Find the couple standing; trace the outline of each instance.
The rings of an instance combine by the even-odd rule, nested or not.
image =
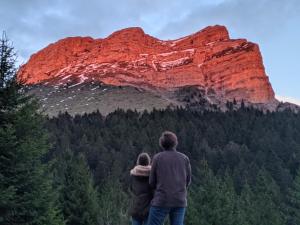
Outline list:
[[[137,160],[137,165],[130,171],[131,179],[131,190],[133,194],[133,200],[130,211],[133,225],[162,225],[166,217],[169,216],[171,225],[183,225],[185,211],[187,204],[187,188],[191,181],[191,168],[189,158],[185,155],[177,151],[176,147],[178,143],[177,136],[173,133],[165,130],[162,134],[159,140],[159,145],[164,150],[154,156],[151,164],[149,154],[145,153],[141,153]]]

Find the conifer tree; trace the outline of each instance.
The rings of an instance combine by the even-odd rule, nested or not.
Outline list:
[[[216,178],[204,162],[202,169],[200,177],[200,185],[196,187],[194,186],[190,196],[191,200],[187,215],[187,224],[199,224],[203,225],[220,224],[227,225],[236,224],[240,224],[242,218],[238,215],[237,206],[236,208],[237,201],[237,197],[234,190],[233,183],[230,177],[226,176],[224,180]]]
[[[255,200],[254,202],[255,197],[248,183],[246,183],[243,188],[238,202],[238,206],[241,217],[242,219],[243,217],[243,225],[250,225],[259,224],[259,218],[257,217],[257,213],[256,213],[258,209],[255,206]]]
[[[300,171],[298,168],[298,171],[293,183],[293,184],[288,193],[287,210],[287,224],[290,225],[296,225],[300,224]]]
[[[98,217],[99,211],[97,191],[94,187],[93,181],[88,167],[85,158],[81,155],[75,156],[69,151],[64,153],[55,165],[56,169],[55,173],[57,176],[57,184],[60,188],[60,203],[66,225],[95,225],[99,224]]]
[[[38,113],[38,106],[35,100],[24,95],[22,91],[22,87],[16,80],[15,55],[13,47],[4,34],[0,41],[0,197],[0,224],[29,225],[61,225],[63,223],[56,205],[56,194],[52,187],[52,181],[47,169],[46,165],[42,163],[42,159],[48,150],[47,135],[43,126],[44,122],[44,118]]]
[[[255,199],[254,200],[255,208],[261,210],[256,210],[256,217],[257,225],[270,225],[268,224],[277,225],[282,225],[284,220],[280,207],[280,202],[281,204],[280,198],[279,189],[278,187],[270,175],[263,169],[257,174],[256,184],[254,190]]]
[[[129,223],[129,219],[127,210],[129,205],[128,196],[124,191],[121,184],[116,177],[110,177],[104,181],[101,186],[100,193],[100,201],[99,199],[100,208],[99,212],[100,216],[100,224],[104,225],[108,225],[119,224],[121,225]]]

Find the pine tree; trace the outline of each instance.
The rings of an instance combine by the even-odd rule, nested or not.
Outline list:
[[[257,212],[258,209],[255,206],[254,197],[255,199],[255,197],[249,185],[246,183],[243,188],[242,191],[241,195],[239,199],[238,204],[239,211],[241,215],[241,218],[243,218],[243,224],[246,225],[252,225],[259,224],[259,219],[256,212]]]
[[[0,88],[3,88],[7,86],[15,77],[16,69],[15,64],[17,57],[11,42],[7,39],[6,34],[4,31],[0,40]]]
[[[241,216],[240,210],[238,207],[238,196],[235,191],[233,182],[232,177],[228,174],[230,173],[226,172],[221,184],[220,199],[219,205],[220,211],[220,215],[221,215],[219,224],[229,224],[227,225],[234,224],[238,224],[242,225],[243,220],[244,220]]]
[[[98,217],[99,210],[98,201],[97,191],[94,187],[93,181],[91,175],[85,159],[82,155],[75,156],[68,151],[67,150],[55,164],[56,169],[55,173],[57,178],[56,183],[60,188],[60,203],[63,214],[67,225],[95,225],[99,224]]]
[[[298,168],[298,171],[293,183],[292,187],[289,191],[288,195],[287,210],[287,224],[290,225],[296,225],[300,224],[300,171]]]
[[[100,224],[105,225],[113,225],[115,224],[124,225],[129,223],[129,219],[127,211],[129,204],[128,195],[124,191],[120,183],[117,178],[113,177],[109,177],[109,178],[105,180],[101,186],[100,193],[100,208],[99,212],[100,216]]]
[[[5,122],[8,122],[9,116],[13,115],[14,110],[19,103],[21,103],[22,99],[20,93],[19,94],[20,87],[16,81],[16,69],[15,65],[16,61],[16,54],[13,47],[11,43],[7,38],[4,32],[0,40],[0,122],[1,128]]]
[[[255,199],[254,200],[255,208],[260,210],[256,210],[256,217],[257,225],[270,225],[268,224],[277,225],[282,225],[284,220],[280,207],[280,203],[281,203],[279,195],[279,189],[278,187],[270,175],[263,169],[257,174],[256,184],[254,190]]]
[[[190,194],[191,194],[190,199],[191,199],[187,214],[187,225],[199,224],[203,225],[220,224],[224,225],[241,224],[242,218],[241,218],[237,209],[237,196],[235,193],[232,179],[227,175],[224,180],[220,179],[213,175],[213,174],[204,163],[202,169],[201,174],[199,178],[200,182],[200,186],[194,186]]]
[[[0,126],[0,199],[0,224],[45,225],[57,225],[64,224],[56,207],[56,194],[52,187],[52,182],[46,165],[41,162],[48,149],[47,134],[44,129],[44,119],[38,112],[38,106],[35,100],[22,94],[22,86],[16,81],[15,56],[14,49],[4,34],[0,42]]]

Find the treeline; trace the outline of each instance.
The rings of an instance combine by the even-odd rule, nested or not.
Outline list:
[[[171,110],[156,110],[142,113],[119,110],[105,117],[98,112],[86,115],[72,117],[66,113],[60,115],[56,118],[48,119],[47,128],[51,134],[51,143],[54,143],[48,157],[55,158],[68,149],[76,155],[84,155],[91,171],[95,183],[101,194],[118,193],[122,190],[124,198],[129,198],[128,183],[128,172],[134,165],[137,155],[143,151],[152,155],[159,151],[158,144],[159,135],[165,130],[171,130],[178,134],[179,142],[178,150],[182,151],[190,157],[193,171],[193,185],[190,192],[190,204],[188,209],[187,224],[298,224],[294,220],[299,209],[299,196],[293,192],[298,193],[299,185],[295,184],[300,157],[300,115],[289,111],[268,113],[264,113],[258,110],[249,108],[242,108],[236,111],[220,112],[195,112],[183,109]],[[105,207],[118,205],[122,209],[126,208],[126,204],[122,208],[117,198],[113,199],[112,194],[112,200],[106,200]],[[115,190],[111,190],[114,185],[109,185],[110,191],[101,191],[101,187],[106,187],[104,182],[116,183]],[[124,211],[120,210],[118,215],[124,215]]]
[[[63,151],[68,149],[76,154],[80,153],[84,154],[94,175],[96,184],[100,183],[107,175],[116,176],[126,183],[128,172],[135,162],[136,156],[144,150],[152,155],[159,151],[158,144],[158,138],[163,130],[172,130],[177,134],[180,140],[178,149],[189,156],[196,176],[200,161],[206,160],[215,175],[224,176],[227,171],[234,179],[235,187],[239,193],[246,182],[251,185],[255,184],[256,177],[261,169],[266,170],[272,177],[283,193],[286,193],[294,178],[300,162],[300,115],[287,111],[282,112],[264,113],[255,109],[243,108],[237,111],[221,112],[209,112],[199,113],[183,109],[171,110],[154,110],[150,112],[139,113],[134,111],[127,111],[119,110],[104,117],[98,112],[86,115],[71,117],[68,113],[61,114],[54,118],[48,119],[46,126],[51,135],[50,138],[53,145],[49,154],[49,158],[53,157]]]

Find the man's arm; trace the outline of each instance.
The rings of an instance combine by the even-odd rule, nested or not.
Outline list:
[[[187,188],[191,183],[191,177],[192,175],[190,162],[188,156],[187,158],[187,163],[186,161],[187,166],[185,167],[187,167],[187,171],[186,184]]]
[[[156,156],[154,156],[152,162],[150,174],[149,181],[149,183],[152,189],[155,189],[157,180],[156,173],[157,164],[156,160]]]

